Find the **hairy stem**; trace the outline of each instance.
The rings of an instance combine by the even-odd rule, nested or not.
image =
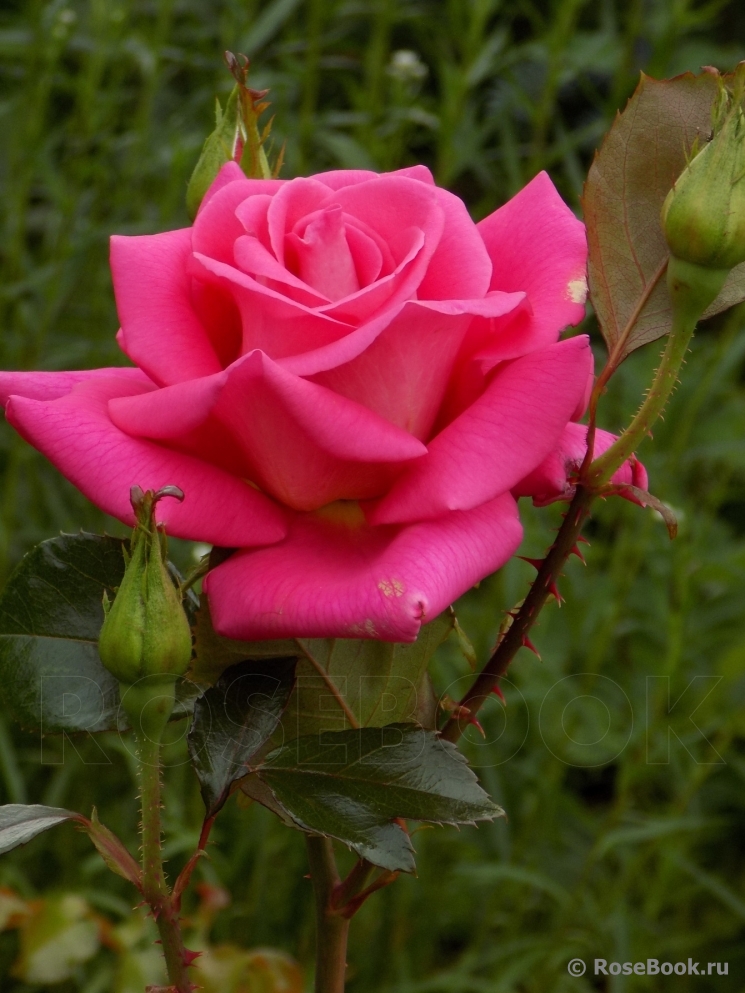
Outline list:
[[[334,910],[334,895],[340,882],[331,841],[321,836],[307,835],[306,840],[311,876],[316,902],[316,960],[315,993],[344,993],[345,983],[347,942],[350,921]]]
[[[191,993],[192,986],[187,975],[186,958],[179,920],[163,871],[162,848],[160,742],[154,741],[142,733],[137,735],[138,753],[138,772],[142,810],[141,827],[142,874],[144,898],[150,907],[158,928],[170,984],[180,993]]]
[[[727,270],[714,270],[692,265],[672,257],[669,262],[667,273],[672,305],[673,321],[661,361],[645,400],[629,426],[611,447],[588,468],[582,479],[591,488],[598,489],[608,482],[619,467],[634,453],[664,409],[677,383],[681,368],[697,323],[705,309],[717,296],[728,274]]]
[[[541,566],[528,594],[509,627],[500,640],[495,650],[467,693],[460,701],[461,710],[457,709],[444,726],[441,733],[444,738],[453,742],[457,741],[468,726],[470,717],[476,713],[494,690],[500,677],[504,675],[513,658],[524,643],[531,628],[548,598],[553,592],[565,562],[575,546],[595,494],[583,486],[579,485],[555,540]]]

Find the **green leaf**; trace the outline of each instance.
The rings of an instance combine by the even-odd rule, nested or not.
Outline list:
[[[0,807],[0,855],[26,843],[39,834],[64,821],[75,820],[85,823],[85,819],[78,813],[61,808],[39,805],[9,804]]]
[[[246,774],[246,764],[275,732],[294,686],[295,658],[277,658],[261,662],[246,661],[233,666],[226,670],[214,687],[210,689],[196,702],[193,721],[188,737],[189,753],[200,783],[208,817],[213,817],[227,801],[232,783]]]
[[[211,684],[227,666],[242,660],[297,655],[296,688],[288,706],[283,725],[286,736],[297,737],[318,731],[337,730],[357,726],[380,726],[398,721],[413,721],[434,726],[434,705],[426,674],[428,665],[436,649],[446,640],[453,628],[453,616],[449,610],[422,627],[417,641],[411,644],[383,642],[372,639],[306,639],[254,642],[241,642],[219,637],[212,628],[207,601],[203,596],[195,628],[195,661],[190,677],[203,684]]]
[[[104,616],[102,602],[104,591],[111,600],[124,575],[124,539],[81,533],[61,536],[40,543],[24,557],[11,576],[0,600],[0,691],[15,720],[24,727],[45,733],[82,731],[95,732],[126,728],[125,716],[119,713],[119,682],[102,666],[98,653],[98,639]],[[174,717],[189,713],[199,689],[185,680],[177,684],[178,705]]]
[[[82,533],[62,536],[40,543],[26,555],[11,576],[0,600],[0,679],[4,698],[15,719],[24,727],[45,732],[88,730],[92,732],[116,728],[119,705],[118,683],[99,662],[97,642],[103,619],[102,597],[105,590],[111,599],[124,574],[123,539]]]
[[[694,76],[691,72],[662,82],[643,75],[625,110],[618,116],[595,157],[584,188],[583,203],[589,250],[588,268],[591,299],[609,350],[618,349],[617,363],[639,347],[666,334],[671,328],[671,310],[663,270],[669,253],[660,222],[661,206],[671,187],[684,168],[696,138],[704,142],[710,133],[712,104],[717,93],[717,77],[707,72]],[[704,316],[711,316],[745,298],[745,267],[738,267]],[[638,310],[639,315],[631,331],[624,334]]]
[[[394,818],[454,824],[491,820],[504,814],[480,787],[463,754],[432,731],[409,724],[394,723],[381,728],[372,727],[304,736],[270,753],[254,773],[257,780],[269,789],[277,802],[300,830],[331,836],[349,845],[362,857],[389,871],[413,871],[415,866],[410,838]],[[247,782],[244,788],[251,795],[252,784]]]

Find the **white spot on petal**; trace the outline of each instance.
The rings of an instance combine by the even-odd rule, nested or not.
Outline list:
[[[587,298],[588,288],[586,277],[583,275],[578,278],[569,281],[567,288],[567,298],[576,304],[584,304]]]
[[[382,580],[378,583],[378,587],[385,597],[400,597],[403,595],[405,588],[400,579],[392,578],[389,580]]]

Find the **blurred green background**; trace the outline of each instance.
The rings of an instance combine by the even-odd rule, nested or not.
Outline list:
[[[486,743],[472,730],[465,747],[492,796],[508,811],[508,821],[475,829],[418,832],[418,878],[404,878],[369,901],[352,926],[349,993],[544,993],[590,990],[744,991],[745,981],[745,314],[740,309],[701,328],[667,417],[643,451],[654,491],[680,513],[680,536],[673,545],[655,514],[617,501],[600,506],[588,529],[587,568],[574,559],[563,582],[564,608],[548,607],[534,636],[544,662],[521,651],[506,682],[507,710],[495,700],[484,716]],[[0,367],[58,369],[120,363],[106,249],[109,234],[150,232],[183,225],[185,185],[212,120],[214,97],[231,89],[220,55],[226,47],[256,59],[252,85],[271,87],[277,141],[287,140],[286,177],[338,166],[387,169],[423,161],[482,218],[545,167],[575,209],[593,150],[634,87],[639,68],[659,78],[710,64],[726,70],[745,57],[745,7],[740,0],[58,0],[4,0],[0,9],[0,181],[2,185]],[[34,990],[137,993],[157,977],[157,954],[124,882],[108,874],[86,839],[66,825],[0,861],[0,927],[14,923],[12,899],[46,899],[20,914],[54,922],[0,932],[0,988],[11,993]],[[198,879],[229,889],[231,902],[208,888],[184,907],[195,929],[218,943],[282,948],[311,970],[313,926],[303,840],[262,809],[239,810],[233,802],[217,823],[211,860],[199,864]],[[135,848],[136,815],[127,749],[115,735],[76,743],[22,734],[0,715],[0,802],[40,802],[88,811],[92,807]],[[33,544],[62,530],[107,528],[121,534],[3,424],[0,428],[0,572],[4,576]],[[483,661],[502,616],[526,592],[531,567],[516,560],[462,600],[458,612]],[[173,870],[180,868],[197,837],[203,809],[180,742],[173,742],[167,779],[167,850]],[[569,977],[565,964],[575,956],[587,959],[729,962],[728,977]],[[626,362],[601,408],[601,425],[617,430],[639,401],[659,350],[653,345]],[[455,645],[447,644],[437,660],[436,687],[458,697],[470,670]],[[525,508],[525,555],[542,554],[560,511]],[[58,983],[36,977],[29,962],[58,962]],[[223,993],[269,989],[245,981],[223,981]],[[176,547],[182,565],[192,551]]]

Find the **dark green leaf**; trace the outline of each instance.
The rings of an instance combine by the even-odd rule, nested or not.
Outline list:
[[[26,843],[39,834],[60,823],[70,820],[86,821],[80,814],[61,808],[39,805],[10,804],[0,807],[0,855]]]
[[[410,724],[394,723],[381,728],[366,728],[304,736],[270,753],[254,774],[263,785],[268,786],[277,802],[301,830],[332,836],[351,846],[360,856],[390,871],[414,871],[413,849],[405,831],[392,820],[398,818],[452,824],[492,820],[504,812],[487,797],[460,751],[433,732]]]
[[[97,642],[103,619],[102,598],[105,590],[111,599],[124,574],[123,540],[83,533],[61,536],[41,543],[25,556],[9,580],[0,600],[0,678],[3,696],[15,719],[25,727],[47,732],[88,730],[92,732],[116,728],[119,705],[118,683],[99,662]]]
[[[212,627],[207,602],[203,598],[196,625],[196,659],[191,676],[198,682],[211,684],[227,666],[241,660],[298,654],[296,690],[290,701],[283,726],[286,736],[296,737],[322,730],[340,730],[353,726],[380,726],[397,721],[413,721],[428,724],[433,720],[431,693],[426,682],[426,670],[435,651],[453,629],[453,615],[447,611],[422,627],[417,641],[410,644],[383,642],[372,639],[305,639],[257,642],[239,642],[217,636]]]
[[[96,732],[126,728],[124,714],[120,715],[118,682],[100,663],[97,644],[103,617],[102,599],[105,591],[111,600],[124,575],[123,539],[82,533],[49,539],[32,549],[13,572],[0,599],[0,684],[3,697],[15,720],[26,728],[49,733],[68,731]],[[178,683],[176,717],[191,711],[198,689],[185,680]]]
[[[189,753],[200,783],[208,817],[214,816],[226,802],[233,782],[245,775],[247,763],[266,742],[278,726],[294,685],[295,658],[277,658],[263,662],[247,661],[233,666],[226,670],[215,685],[195,703],[193,723],[188,736]]]

